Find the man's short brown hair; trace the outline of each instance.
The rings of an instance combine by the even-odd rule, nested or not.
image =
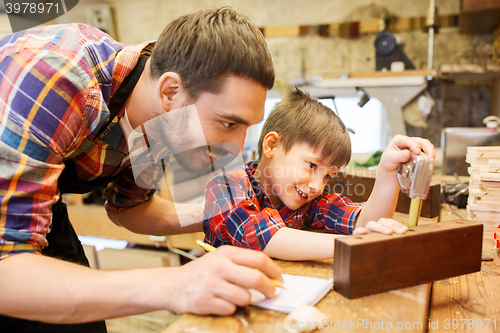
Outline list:
[[[201,92],[207,92],[218,93],[222,87],[221,80],[228,75],[236,75],[251,79],[269,90],[273,87],[275,78],[272,59],[263,36],[259,29],[246,16],[239,14],[229,7],[223,7],[218,9],[204,10],[191,14],[182,16],[170,23],[164,30],[158,39],[152,53],[151,60],[151,71],[153,78],[159,78],[163,73],[171,71],[179,74],[190,97],[195,100]]]
[[[263,127],[259,141],[258,148],[259,160],[262,155],[262,146],[264,138],[269,132],[276,132],[279,136],[280,142],[287,154],[295,144],[307,143],[316,150],[319,150],[321,160],[327,165],[331,167],[342,167],[348,164],[351,158],[351,143],[348,131],[340,118],[329,108],[320,102],[310,97],[308,93],[302,91],[297,88],[290,92],[287,98],[277,104],[274,109],[269,115]]]

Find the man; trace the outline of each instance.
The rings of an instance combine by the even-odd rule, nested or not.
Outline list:
[[[192,172],[200,172],[222,155],[242,149],[246,129],[263,117],[266,92],[275,83],[271,58],[262,35],[250,21],[228,7],[183,16],[168,25],[156,43],[127,46],[116,42],[95,28],[79,24],[42,27],[13,34],[0,40],[0,116],[0,295],[0,331],[25,332],[105,332],[104,319],[164,309],[180,313],[215,314],[226,315],[249,303],[251,297],[245,288],[254,288],[269,296],[274,295],[274,286],[268,277],[282,280],[279,270],[268,257],[256,252],[233,248],[223,248],[181,267],[119,271],[90,270],[80,244],[69,222],[65,205],[60,200],[61,193],[85,193],[100,185],[110,183],[105,193],[108,216],[116,223],[138,233],[161,235],[201,230],[201,210],[190,207],[175,210],[172,203],[153,195],[168,162],[165,151],[175,154],[177,160]],[[171,114],[182,114],[172,118],[173,125],[169,129],[133,136],[148,124]],[[205,144],[187,137],[198,124],[202,128]],[[133,164],[144,160],[144,153],[152,162],[146,165]],[[156,149],[162,154],[152,155],[160,141],[167,149]],[[180,218],[189,223],[181,228]],[[191,125],[192,114],[199,118]],[[186,140],[191,143],[178,149]]]

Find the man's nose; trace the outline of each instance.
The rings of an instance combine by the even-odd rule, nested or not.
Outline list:
[[[223,142],[221,147],[230,153],[234,156],[236,156],[240,155],[243,149],[246,136],[246,130],[235,134],[235,135],[230,138],[229,142]]]

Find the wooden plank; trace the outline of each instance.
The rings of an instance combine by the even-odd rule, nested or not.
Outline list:
[[[430,218],[440,216],[441,200],[441,184],[432,184],[429,190],[428,197],[423,201],[420,216]],[[409,212],[411,200],[407,195],[401,192],[399,196],[396,211],[405,213]]]
[[[381,329],[382,321],[385,328],[390,325],[395,332],[397,323],[411,323],[409,328],[403,330],[407,332],[425,332],[430,295],[430,283],[397,290],[381,294],[350,300],[332,290],[315,307],[326,314],[330,321],[327,326],[323,326],[318,332],[336,332],[340,331],[352,333],[367,332],[373,333],[386,331]],[[186,314],[167,328],[163,333],[199,332],[226,333],[238,333],[243,332],[268,333],[285,332],[285,314],[249,306],[244,308],[239,308],[235,315],[222,317],[214,316],[199,316]],[[309,276],[327,279],[334,276],[332,260],[318,261],[292,262],[275,260],[276,263],[283,273]]]
[[[473,332],[480,332],[491,333],[500,331],[500,276],[495,276],[481,271],[474,273],[446,279],[439,281],[433,283],[429,321],[430,325],[429,333],[448,332],[452,333]],[[498,266],[492,263],[483,263],[483,267],[498,271]]]
[[[498,146],[469,146],[471,147],[467,147],[467,151],[472,153],[477,154],[488,152],[498,152],[500,151],[500,147]],[[496,66],[498,67],[498,70],[500,70],[500,67]],[[472,66],[476,67],[476,65],[474,65]]]
[[[405,70],[401,72],[393,72],[389,71],[385,72],[380,71],[368,72],[360,72],[352,73],[348,76],[351,78],[362,78],[383,77],[394,77],[399,76],[403,77],[410,76],[420,76],[429,77],[427,76],[436,77],[438,72],[435,70]]]
[[[381,24],[379,19],[371,19],[373,20],[368,20],[360,21],[359,28],[359,32],[360,34],[367,33],[374,33],[384,30],[382,29],[381,28]],[[382,19],[382,23],[383,25],[383,21]]]
[[[477,198],[482,198],[490,195],[491,196],[495,196],[496,193],[491,193],[487,190],[486,189],[474,188],[470,188],[469,191],[469,196],[471,196]],[[500,194],[498,194],[499,195],[500,197]]]
[[[486,189],[490,190],[488,189],[496,190],[500,189],[500,182],[486,181],[481,181],[480,186],[481,184],[480,188]]]
[[[500,182],[500,174],[496,173],[483,172],[481,173],[480,174],[480,181],[489,181]]]
[[[481,196],[476,196],[469,194],[472,198],[471,204],[476,204],[479,202],[481,202],[483,204],[490,204],[488,205],[494,204],[498,204],[500,201],[500,195],[490,195],[486,194]]]
[[[458,15],[446,15],[442,16],[439,16],[438,19],[438,25],[441,27],[454,27],[458,26]]]
[[[333,23],[329,25],[329,35],[332,36],[338,36],[340,33],[340,24],[338,23]]]
[[[296,25],[298,26],[284,26],[268,27],[264,28],[264,35],[266,38],[271,37],[295,37],[300,35],[300,26]]]
[[[500,224],[500,212],[488,211],[474,211],[470,210],[478,219],[489,220],[493,223]],[[499,222],[494,222],[497,221]]]
[[[472,13],[477,12],[494,9],[500,9],[500,0],[462,0],[462,8],[461,12],[464,13]]]
[[[391,31],[400,31],[409,30],[413,29],[414,24],[412,18],[398,18],[391,22],[389,29]]]
[[[480,201],[473,204],[470,202],[469,201],[469,206],[468,208],[472,211],[485,211],[500,212],[500,203],[494,204],[492,205],[488,203],[484,203]]]
[[[461,79],[465,80],[470,79],[487,79],[489,78],[494,79],[500,77],[500,66],[492,65],[486,65],[486,69],[479,65],[470,64],[456,65],[444,64],[440,66],[439,72],[439,76],[444,77],[447,79]]]
[[[373,233],[360,236],[349,236],[335,240],[334,265],[334,287],[336,291],[349,298],[355,298],[442,279],[478,271],[481,266],[483,224],[462,220],[432,224],[413,227],[404,235],[386,235]]]

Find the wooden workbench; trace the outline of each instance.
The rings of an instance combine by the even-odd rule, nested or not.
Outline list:
[[[421,285],[350,300],[332,290],[315,306],[329,317],[330,322],[325,324],[319,332],[381,332],[390,331],[389,324],[395,332],[496,332],[500,330],[500,276],[495,276],[483,271]],[[184,315],[168,327],[163,333],[186,333],[191,332],[232,333],[276,333],[285,332],[283,321],[287,315],[276,312],[250,306],[240,309],[233,315],[228,317]],[[277,260],[276,263],[283,273],[316,277],[328,279],[333,277],[333,261],[290,262]],[[456,219],[465,214],[464,210],[452,211],[448,205],[443,205],[441,221]],[[500,273],[500,261],[497,256],[493,261],[484,262],[483,266]],[[402,221],[407,217],[399,213],[395,218]],[[424,223],[434,222],[428,218]]]

